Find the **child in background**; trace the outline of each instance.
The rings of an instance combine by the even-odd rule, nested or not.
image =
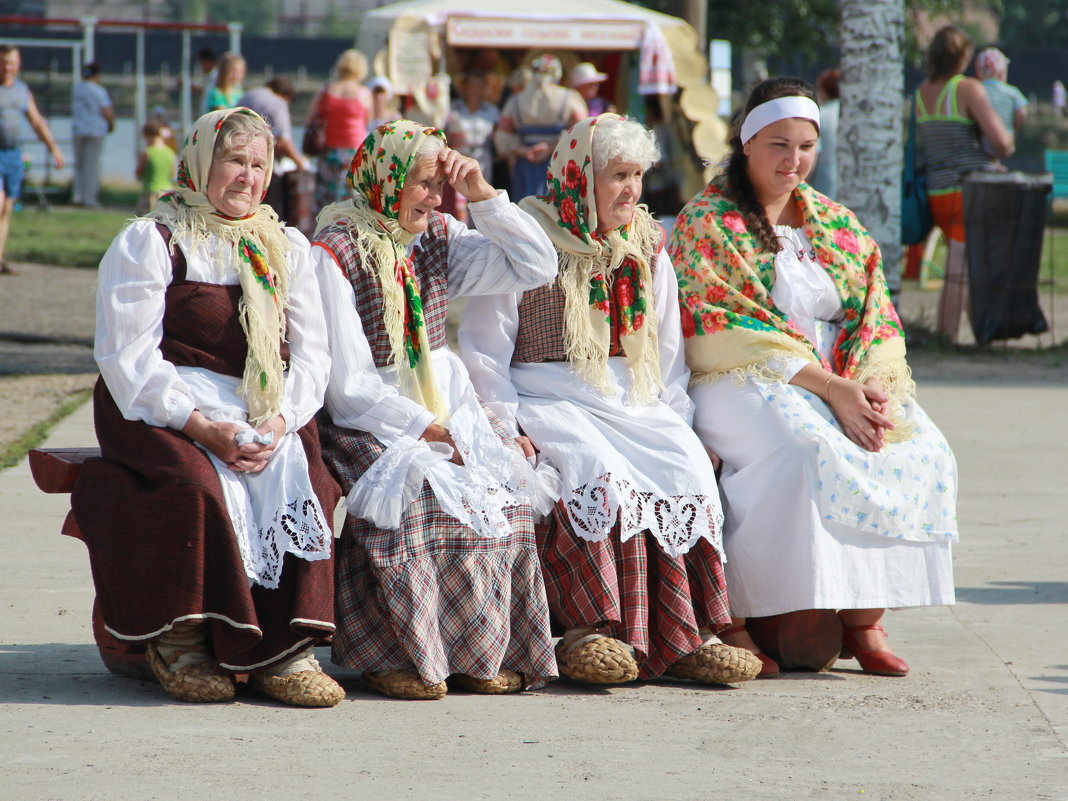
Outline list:
[[[1000,49],[993,47],[986,47],[978,53],[975,59],[975,71],[988,95],[991,104],[1007,130],[1015,137],[1026,118],[1028,101],[1017,87],[1007,83],[1007,72],[1010,61]],[[983,147],[988,153],[992,153],[992,146],[984,136],[982,142]]]
[[[368,81],[367,85],[372,93],[372,107],[367,131],[373,131],[382,124],[396,120],[401,116],[394,103],[394,93],[392,83],[387,77],[379,75]]]
[[[141,130],[146,143],[145,149],[140,155],[135,171],[136,177],[140,179],[142,191],[137,206],[137,215],[144,215],[153,207],[161,194],[172,188],[172,179],[174,175],[176,162],[176,153],[167,144],[163,136],[161,127],[158,122],[148,121]]]
[[[168,112],[165,106],[157,105],[152,108],[147,121],[158,124],[160,128],[160,134],[165,144],[177,153],[179,149],[179,144],[177,140],[177,134],[170,122]]]

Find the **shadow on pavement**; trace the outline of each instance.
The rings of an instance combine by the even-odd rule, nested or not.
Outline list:
[[[92,345],[85,345],[72,343],[62,344],[22,343],[9,340],[0,340],[0,374],[7,375],[96,373],[97,367],[93,355]]]
[[[1068,685],[1068,665],[1057,665],[1049,667],[1052,670],[1057,670],[1064,671],[1066,675],[1060,676],[1040,676],[1032,677],[1032,681],[1047,682],[1055,684]],[[1068,695],[1068,686],[1043,688],[1038,691],[1045,693],[1050,694]]]
[[[0,699],[6,704],[29,704],[148,707],[171,703],[157,685],[112,675],[101,663],[97,647],[92,644],[43,643],[26,645],[0,644]]]
[[[979,604],[1003,605],[1008,604],[1030,604],[1041,603],[1064,604],[1068,603],[1068,582],[1035,581],[1031,582],[1005,581],[996,581],[982,587],[957,587],[956,592],[957,601]]]

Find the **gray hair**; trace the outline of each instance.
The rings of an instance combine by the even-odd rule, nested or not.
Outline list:
[[[268,124],[257,114],[252,114],[237,112],[226,117],[215,141],[213,152],[213,161],[234,147],[236,140],[250,140],[257,137],[264,137],[268,150],[267,156],[269,161],[273,161],[274,147],[274,136]]]
[[[660,159],[660,150],[654,132],[633,119],[627,118],[610,118],[599,120],[594,129],[592,144],[594,171],[601,172],[613,159],[620,159],[625,162],[638,164],[643,170],[647,170]]]
[[[413,162],[429,158],[436,158],[438,155],[446,146],[445,142],[438,136],[431,136],[423,136],[423,140],[419,145],[413,157]]]

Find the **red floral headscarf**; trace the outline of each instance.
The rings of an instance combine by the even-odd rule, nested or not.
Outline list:
[[[634,378],[630,396],[647,401],[662,388],[658,357],[655,314],[649,296],[652,270],[647,257],[656,249],[662,231],[643,205],[636,208],[631,223],[604,233],[598,232],[593,159],[594,136],[597,124],[622,118],[612,113],[581,120],[563,133],[552,155],[547,172],[547,194],[523,199],[519,205],[540,223],[556,247],[560,261],[559,282],[565,293],[565,338],[568,356],[583,377],[606,393],[609,388],[607,367],[613,315],[618,325],[620,339]]]

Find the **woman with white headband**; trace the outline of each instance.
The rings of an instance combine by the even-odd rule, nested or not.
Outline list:
[[[776,78],[757,85],[749,97],[724,170],[678,216],[669,250],[678,274],[683,328],[697,433],[722,462],[721,489],[728,507],[725,530],[726,570],[734,627],[720,637],[759,654],[769,676],[779,667],[758,649],[744,628],[745,619],[808,609],[839,609],[845,647],[868,673],[903,676],[909,666],[891,651],[880,623],[886,608],[954,603],[950,544],[956,540],[956,462],[943,436],[915,402],[900,322],[888,296],[879,249],[852,212],[803,183],[813,164],[819,132],[819,112],[811,85],[797,78]]]

